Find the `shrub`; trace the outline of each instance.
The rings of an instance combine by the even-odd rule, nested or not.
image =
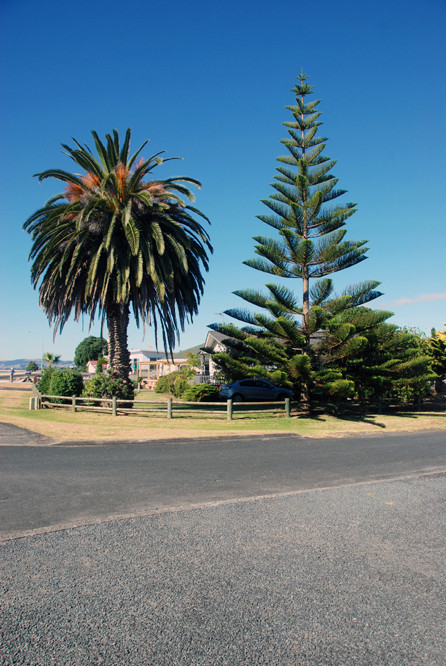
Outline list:
[[[185,390],[189,387],[189,383],[186,377],[182,376],[183,375],[178,375],[175,379],[174,385],[173,388],[173,395],[178,398],[181,398],[184,393]]]
[[[115,397],[119,399],[132,400],[134,397],[134,386],[120,378],[114,378],[109,375],[103,374],[99,374],[94,376],[87,382],[83,391],[83,397],[102,398],[110,398]]]
[[[178,398],[180,398],[189,385],[187,378],[182,370],[177,370],[158,379],[155,389],[155,392],[160,393],[165,393],[170,394]]]
[[[160,377],[157,381],[155,388],[155,393],[170,393],[174,383],[175,375],[178,373],[174,372],[170,374]]]
[[[83,380],[82,375],[78,370],[68,369],[57,369],[52,372],[50,381],[49,392],[51,395],[62,396],[81,396],[83,389]]]
[[[103,365],[106,364],[107,364],[107,359],[103,357],[101,357],[97,359],[96,374],[101,374],[103,371]]]
[[[182,395],[182,398],[187,401],[196,402],[213,402],[219,400],[219,391],[217,387],[213,385],[207,384],[188,386]]]
[[[43,370],[41,378],[38,383],[37,387],[40,393],[47,395],[50,393],[50,384],[52,376],[57,369],[49,367]]]

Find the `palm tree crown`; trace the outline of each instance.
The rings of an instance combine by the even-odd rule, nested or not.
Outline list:
[[[49,368],[51,368],[53,363],[55,364],[59,363],[61,356],[62,355],[57,355],[50,352],[46,352],[44,355],[44,359],[46,363],[47,363]]]
[[[212,250],[208,234],[194,216],[210,221],[200,211],[185,201],[193,202],[194,197],[187,185],[200,187],[200,183],[192,178],[180,177],[163,180],[149,180],[155,167],[166,161],[157,154],[146,160],[138,158],[147,141],[134,154],[130,155],[131,130],[127,129],[122,146],[117,131],[107,135],[105,144],[92,132],[97,154],[74,140],[75,148],[62,144],[66,152],[85,173],[81,175],[58,169],[49,170],[36,174],[40,180],[55,178],[65,183],[65,193],[56,195],[29,217],[24,226],[34,239],[30,255],[33,286],[39,289],[40,304],[46,312],[50,323],[60,332],[72,312],[76,320],[86,313],[92,322],[97,315],[106,318],[108,326],[110,362],[114,373],[123,377],[128,377],[127,325],[131,306],[137,325],[141,322],[155,325],[155,337],[161,328],[164,348],[171,351],[186,321],[190,321],[197,312],[204,285],[202,270],[208,270],[208,255]]]

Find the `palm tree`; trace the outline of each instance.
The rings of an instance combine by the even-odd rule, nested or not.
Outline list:
[[[31,272],[34,288],[38,288],[40,302],[56,332],[61,330],[72,312],[76,321],[86,313],[92,323],[96,315],[106,320],[109,333],[109,356],[113,375],[128,381],[129,355],[127,344],[127,331],[131,309],[139,326],[140,322],[154,325],[156,339],[160,328],[165,350],[171,352],[186,321],[190,321],[197,312],[204,285],[202,270],[208,270],[208,252],[212,252],[209,236],[194,215],[209,221],[200,211],[185,201],[193,202],[193,195],[186,185],[200,186],[199,181],[186,177],[170,178],[166,180],[149,180],[155,167],[164,162],[160,152],[146,160],[138,158],[147,141],[130,157],[131,130],[127,129],[122,145],[117,131],[106,135],[106,144],[101,141],[96,132],[92,131],[97,157],[87,145],[83,146],[73,139],[75,148],[62,144],[66,153],[85,173],[81,175],[58,169],[49,170],[35,175],[40,179],[55,178],[65,183],[65,192],[55,196],[29,217],[23,227],[32,235],[33,243],[29,258],[33,261]]]
[[[55,364],[59,363],[61,356],[62,355],[56,355],[50,352],[46,352],[44,355],[44,359],[46,363],[47,363],[49,368],[51,368],[53,363]]]

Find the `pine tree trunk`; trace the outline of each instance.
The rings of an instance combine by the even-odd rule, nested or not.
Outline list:
[[[309,313],[310,309],[309,300],[309,284],[308,271],[307,267],[303,267],[303,279],[302,308],[302,333],[305,335],[307,347],[310,343],[309,322]]]
[[[127,382],[129,381],[130,359],[127,342],[127,332],[129,320],[129,308],[128,304],[113,304],[107,308],[107,322],[109,334],[109,361],[112,372],[112,376],[121,378]]]
[[[310,343],[309,326],[309,312],[310,308],[309,299],[309,270],[308,265],[306,262],[302,268],[302,276],[303,282],[302,286],[303,290],[302,299],[302,331],[306,338],[307,347]],[[303,216],[303,224],[302,237],[305,241],[308,240],[308,215],[306,194],[304,190],[302,194],[303,204],[303,208],[302,212]],[[302,160],[306,161],[306,138],[304,128],[301,129]],[[301,115],[302,127],[304,126],[305,117],[303,112]],[[305,102],[304,95],[301,95],[301,100],[303,106]],[[308,395],[309,397],[309,391],[307,391]]]

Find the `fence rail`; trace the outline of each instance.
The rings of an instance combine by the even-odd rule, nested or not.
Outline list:
[[[289,397],[283,401],[271,402],[249,402],[235,403],[230,399],[225,402],[180,402],[169,398],[165,401],[159,400],[128,400],[113,398],[97,398],[40,394],[37,388],[33,386],[33,396],[30,400],[29,409],[33,410],[46,408],[67,409],[73,412],[82,411],[90,411],[110,413],[115,416],[122,414],[156,414],[165,415],[169,420],[175,415],[194,415],[199,414],[225,416],[229,420],[234,419],[234,413],[258,412],[267,413],[275,412],[284,413],[286,417],[290,417],[291,405]]]

